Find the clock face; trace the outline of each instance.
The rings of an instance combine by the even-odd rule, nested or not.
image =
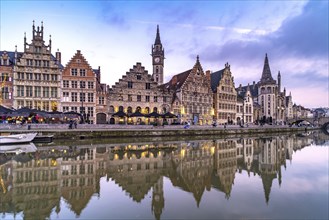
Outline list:
[[[158,57],[157,57],[153,60],[157,63],[161,62],[160,61],[160,58]]]

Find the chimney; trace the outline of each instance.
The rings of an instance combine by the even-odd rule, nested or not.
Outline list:
[[[209,70],[206,71],[206,76],[209,81],[211,81],[211,71]]]
[[[174,77],[173,75],[172,82],[171,84],[174,85],[177,83],[177,76],[175,75]]]
[[[56,59],[58,62],[59,65],[61,62],[61,52],[59,52],[59,48],[56,53]]]

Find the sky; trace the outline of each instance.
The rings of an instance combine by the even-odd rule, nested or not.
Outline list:
[[[249,1],[229,1],[221,0],[215,1],[114,1],[96,0],[70,1],[30,1],[0,0],[0,50],[14,51],[16,44],[18,52],[23,52],[24,35],[26,31],[27,42],[31,44],[33,19],[38,27],[43,21],[45,41],[47,46],[51,35],[53,55],[58,49],[62,56],[62,65],[66,65],[79,49],[93,69],[101,68],[101,82],[112,86],[139,61],[152,75],[151,48],[155,40],[157,24],[159,25],[161,40],[165,51],[164,82],[168,82],[172,76],[190,69],[194,66],[198,54],[203,70],[217,71],[224,68],[225,63],[229,62],[236,87],[259,81],[262,73],[265,55],[267,53],[273,78],[277,79],[277,73],[281,72],[282,90],[286,87],[287,95],[291,92],[294,103],[310,108],[317,107],[329,107],[329,67],[328,0],[299,1],[282,1],[278,0],[266,1],[257,0]]]

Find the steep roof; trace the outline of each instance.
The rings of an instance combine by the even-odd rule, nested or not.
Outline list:
[[[0,56],[1,56],[6,53],[8,55],[9,59],[10,66],[11,65],[15,64],[14,63],[15,57],[15,52],[9,51],[0,51]],[[17,52],[17,57],[18,59],[22,57],[23,53],[21,52]]]
[[[157,25],[157,32],[155,42],[154,44],[157,45],[161,44],[161,42],[159,30],[159,25]]]
[[[191,73],[192,69],[191,69],[184,72],[174,75],[168,83],[164,84],[164,88],[172,90],[176,90],[175,91],[180,89],[186,80],[190,73]]]
[[[249,88],[250,92],[252,97],[258,97],[258,82],[257,84],[255,83],[251,84],[250,83]],[[248,85],[244,86],[240,86],[236,88],[238,95],[240,95],[244,96],[247,90]]]
[[[10,65],[13,65],[14,64],[15,56],[15,52],[11,51],[0,51],[0,56],[1,56],[6,52],[8,55],[10,59]],[[19,59],[23,56],[24,52],[17,52],[17,59]],[[56,61],[56,57],[51,54],[51,59],[52,61]],[[59,64],[59,68],[62,69],[65,67],[60,63]]]
[[[220,79],[221,80],[224,70],[224,69],[217,71],[212,73],[211,76],[211,88],[214,93],[216,91],[219,84]]]
[[[265,57],[263,70],[260,82],[263,83],[276,83],[276,82],[273,78],[271,72],[268,59],[267,55],[266,53]]]

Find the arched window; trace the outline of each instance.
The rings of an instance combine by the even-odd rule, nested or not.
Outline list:
[[[110,113],[114,113],[114,106],[111,105],[109,108],[109,111]]]
[[[159,73],[159,68],[160,67],[156,66],[156,73]]]
[[[167,111],[165,107],[163,109],[163,113],[167,113]]]
[[[136,107],[136,112],[141,112],[141,107],[137,106],[139,107]]]
[[[129,106],[127,109],[127,113],[132,113],[132,107]]]
[[[153,112],[157,112],[158,111],[157,107],[154,107],[153,110]]]
[[[145,109],[145,113],[148,114],[150,113],[149,107],[146,107]]]
[[[123,106],[119,106],[119,111],[124,111],[124,110]]]

